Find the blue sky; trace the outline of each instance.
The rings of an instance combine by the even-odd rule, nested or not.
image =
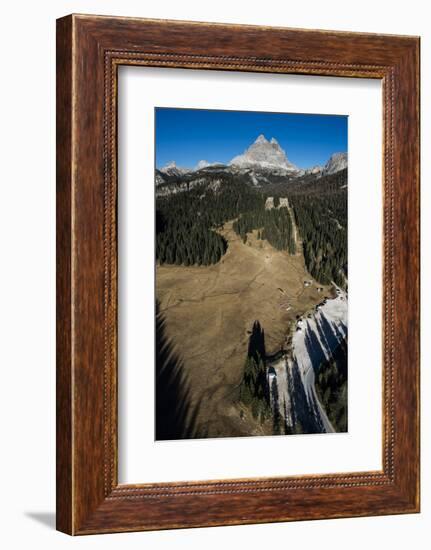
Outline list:
[[[255,141],[259,134],[264,134],[268,140],[272,137],[276,138],[280,145],[284,149],[289,160],[302,169],[325,163],[333,152],[347,152],[347,116],[335,115],[320,115],[280,113],[163,108],[156,108],[155,118],[156,124],[155,132],[156,140],[156,166],[160,168],[170,161],[175,161],[178,166],[193,168],[199,160],[227,163],[235,156],[243,153],[248,146]]]

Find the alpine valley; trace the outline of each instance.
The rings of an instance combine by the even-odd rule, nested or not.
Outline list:
[[[347,230],[347,203],[348,191],[347,152],[334,152],[324,165],[301,168],[292,163],[275,138],[268,139],[262,134],[244,151],[225,164],[200,160],[194,168],[180,167],[173,161],[155,171],[156,207],[156,439],[169,439],[338,432],[347,432],[347,311],[348,305]]]

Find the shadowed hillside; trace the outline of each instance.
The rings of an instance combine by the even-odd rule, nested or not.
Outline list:
[[[195,429],[195,422],[198,409],[190,407],[190,385],[184,373],[183,364],[175,352],[173,345],[166,335],[164,315],[159,312],[159,305],[157,301],[156,308],[156,440],[184,439],[188,438],[199,437]]]

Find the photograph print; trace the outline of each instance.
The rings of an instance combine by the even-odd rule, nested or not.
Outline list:
[[[155,440],[289,435],[346,432],[348,428],[348,223],[348,116],[333,115],[155,108],[155,237],[156,277]]]

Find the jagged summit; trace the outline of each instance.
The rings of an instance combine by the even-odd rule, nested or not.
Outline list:
[[[348,164],[348,156],[346,152],[338,152],[331,155],[324,168],[324,173],[329,175],[337,172],[346,168]]]
[[[263,134],[260,134],[257,138],[254,143],[256,144],[267,143],[268,143],[268,141]]]
[[[260,134],[252,145],[241,155],[236,156],[230,161],[229,165],[240,168],[249,168],[269,170],[274,170],[292,173],[299,173],[302,171],[288,160],[285,152],[280,146],[276,139],[273,136],[269,142],[264,135]]]
[[[173,160],[169,162],[164,166],[160,168],[160,171],[166,171],[175,168],[177,168],[176,164],[177,163]]]
[[[190,172],[190,169],[177,166],[175,161],[170,161],[164,166],[159,169],[159,171],[165,174],[172,176],[179,176],[187,173]]]

